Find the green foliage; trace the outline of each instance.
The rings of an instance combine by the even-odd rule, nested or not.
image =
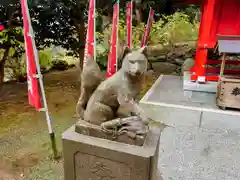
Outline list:
[[[50,49],[45,49],[46,47],[50,47],[53,45],[60,45],[70,53],[79,57],[81,50],[84,48],[85,44],[84,40],[86,31],[85,27],[87,20],[88,1],[86,0],[81,1],[77,0],[31,0],[29,3],[30,14],[32,23],[35,33],[35,38],[38,49],[44,49],[39,52],[39,61],[42,69],[47,69],[52,66],[52,58]],[[169,16],[164,16],[162,20],[153,23],[150,37],[149,44],[158,44],[171,45],[176,42],[188,40],[195,40],[197,37],[197,22],[189,20],[189,16],[197,11],[195,7],[190,7],[192,8],[186,9],[187,15],[183,13],[179,12]],[[6,49],[7,47],[11,47],[11,52],[14,49],[9,58],[12,61],[17,61],[18,66],[24,67],[25,66],[18,61],[22,62],[24,50],[23,41],[22,18],[20,4],[18,0],[12,0],[2,6],[0,2],[0,18],[2,23],[7,26],[6,30],[0,32],[0,49]],[[97,10],[96,29],[98,31],[97,36],[97,59],[99,64],[102,68],[106,68],[109,48],[109,44],[105,40],[105,34],[111,35],[111,26],[103,33],[101,28],[102,22],[101,16],[106,9],[110,15],[112,12],[112,6],[114,2],[111,0],[103,1],[97,0],[96,3]],[[147,17],[150,4],[155,9],[160,8],[164,14],[163,6],[168,1],[158,1],[148,0],[144,1],[138,0],[134,6],[143,10],[144,22]],[[122,0],[120,4],[119,37],[119,41],[126,42],[125,6],[126,4],[126,0]],[[143,23],[133,27],[132,32],[132,43],[134,48],[138,48],[141,42],[145,24]],[[66,56],[63,54],[58,54],[56,59],[62,59]],[[20,74],[24,74],[23,70],[19,70]]]
[[[96,17],[95,21],[96,25],[96,30],[97,32],[102,31],[102,24],[103,22],[102,17],[102,13],[101,9],[97,9],[96,7]]]
[[[16,56],[13,55],[16,53],[14,48],[12,48],[11,47],[10,52],[7,62],[6,60],[5,70],[5,74],[6,74],[8,78],[16,79],[17,81],[21,81],[26,74],[26,62],[24,57]]]
[[[105,69],[107,67],[108,55],[108,51],[107,47],[104,46],[104,44],[100,44],[98,45],[97,46],[97,58],[96,58],[99,65],[101,69]]]
[[[171,45],[177,42],[196,40],[197,40],[198,30],[197,25],[198,23],[194,21],[194,23],[190,23],[189,16],[184,13],[180,12],[177,12],[172,15],[166,16],[164,16],[164,18],[167,22],[165,23],[161,20],[157,22],[153,23],[153,25],[150,36],[149,43],[151,44],[155,44],[159,43],[165,45]]]
[[[106,68],[107,64],[107,59],[109,50],[108,47],[108,43],[104,41],[104,34],[100,32],[96,32],[96,49],[97,57],[96,59],[101,69],[102,69]]]
[[[199,18],[200,12],[200,7],[195,5],[190,5],[184,9],[183,10],[189,17],[191,23],[192,21],[192,24],[195,20]]]
[[[140,46],[144,30],[145,26],[144,23],[142,23],[137,26],[133,26],[132,29],[132,40],[133,48],[138,48]],[[124,18],[120,18],[122,19],[119,19],[118,34],[119,41],[124,42],[126,41],[127,34],[126,31],[126,23]],[[109,37],[111,37],[112,31],[112,26],[110,25],[109,27],[104,33],[108,34]],[[102,33],[97,33],[101,36],[104,36],[100,34]]]
[[[19,1],[15,0],[12,0],[7,2],[3,4],[0,3],[0,22],[5,26],[5,30],[0,32],[0,48],[2,49],[6,49],[10,47],[18,49],[19,43],[22,43],[24,39],[23,40],[22,22],[22,18],[21,9]],[[16,53],[20,53],[22,51],[17,50]]]
[[[151,29],[150,37],[148,43],[149,44],[157,44],[170,45],[177,42],[188,41],[193,40],[197,40],[198,30],[198,22],[194,21],[194,23],[190,23],[189,16],[184,13],[180,12],[177,12],[172,15],[166,16],[164,16],[164,20],[160,20],[156,22],[153,22],[153,25]],[[138,48],[140,46],[142,38],[144,32],[145,24],[142,23],[137,26],[133,26],[132,31],[132,40],[133,46],[134,48]],[[126,28],[125,19],[123,18],[119,20],[119,38],[122,42],[126,40]],[[110,26],[107,33],[110,34],[111,30],[111,26]]]
[[[61,70],[62,71],[68,69],[68,65],[69,66],[67,62],[63,60],[54,60],[52,63],[52,69],[55,70]]]
[[[153,24],[148,42],[149,45],[161,44],[165,46],[171,46],[175,43],[179,42],[197,40],[198,34],[198,22],[194,21],[191,23],[188,15],[182,12],[177,12],[172,15],[167,16],[163,16],[163,19],[153,23]],[[97,35],[97,58],[98,62],[102,68],[106,68],[107,64],[107,56],[109,47],[108,43],[104,41],[104,34],[107,35],[110,39],[112,33],[112,29],[111,24],[105,31],[104,33],[98,32]],[[144,31],[145,26],[144,22],[140,24],[132,27],[132,43],[134,49],[140,47],[141,42]],[[119,22],[118,33],[119,41],[124,42],[126,41],[126,28],[125,17],[121,12]]]
[[[164,34],[166,38],[166,43],[170,45],[177,42],[192,40],[196,40],[197,38],[198,30],[195,21],[192,25],[192,23],[190,23],[189,16],[185,14],[180,12],[177,12],[172,15],[165,17],[167,19],[167,23],[164,25],[162,29]]]
[[[88,0],[57,0],[35,0],[32,4],[31,14],[32,22],[33,27],[36,34],[36,42],[39,46],[44,47],[48,47],[52,45],[61,46],[66,49],[71,53],[79,57],[80,53],[79,52],[84,48],[85,44],[84,40],[85,40],[86,31],[85,26],[87,24],[88,14]],[[96,30],[100,31],[102,23],[101,14],[103,9],[112,9],[112,1],[108,0],[106,1],[100,0],[96,0],[97,13],[96,22]]]
[[[23,29],[21,27],[17,27],[13,29],[12,29],[10,33],[8,30],[1,31],[0,34],[0,48],[5,49],[8,47],[15,49],[16,50],[11,53],[13,53],[12,56],[19,57],[21,56],[24,51],[23,40]]]
[[[16,53],[14,48],[11,48],[10,51],[9,57],[6,63],[6,67],[5,65],[6,70],[5,72],[7,76],[7,77],[15,79],[19,81],[25,76],[27,72],[26,65],[26,57],[24,53],[22,56],[15,56]],[[47,70],[51,68],[53,64],[52,63],[52,58],[51,51],[50,49],[47,49],[39,51],[39,63],[42,70]],[[0,56],[2,56],[1,53],[0,51]],[[22,45],[23,47],[23,44]]]
[[[39,63],[41,68],[44,69],[49,69],[52,65],[52,57],[51,50],[52,49],[48,48],[44,50],[40,50],[39,53]]]
[[[87,19],[86,13],[88,2],[87,0],[82,1],[74,0],[61,0],[57,1],[53,0],[45,1],[47,0],[37,0],[33,2],[33,7],[31,13],[32,23],[34,30],[36,34],[36,42],[38,46],[45,47],[51,47],[52,45],[61,46],[69,51],[74,55],[79,56],[79,50],[83,49],[85,42],[84,44],[85,29],[84,24]]]
[[[24,67],[20,60],[23,52],[24,52],[24,48],[23,43],[24,42],[22,26],[22,18],[20,2],[17,0],[9,0],[11,1],[0,2],[0,20],[1,24],[3,24],[5,28],[4,30],[0,32],[0,44],[1,54],[4,52],[8,52],[9,56],[3,59],[3,55],[1,55],[1,57],[0,61],[2,61],[4,65],[5,65],[12,66],[6,69],[9,70],[9,75],[14,74],[12,75],[20,76],[20,74],[23,74],[24,68]],[[2,79],[0,81],[4,80],[4,76],[1,76]],[[6,62],[7,59],[10,62]]]

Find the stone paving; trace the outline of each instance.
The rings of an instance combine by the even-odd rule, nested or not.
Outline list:
[[[160,151],[158,164],[163,180],[240,180],[240,112],[227,110],[225,111],[218,109],[215,104],[215,94],[199,92],[184,92],[182,89],[181,77],[175,76],[163,76],[162,81],[158,80],[153,87],[140,102],[141,106],[145,108],[146,112],[154,119],[161,121],[170,126],[165,128],[161,136],[159,152]]]

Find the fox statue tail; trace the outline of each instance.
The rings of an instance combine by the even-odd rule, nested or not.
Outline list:
[[[76,109],[76,113],[78,117],[83,119],[84,113],[85,110],[88,102],[92,94],[98,86],[104,79],[104,77],[103,77],[100,69],[96,61],[90,56],[88,56],[86,63],[83,68],[81,75],[81,91],[79,99],[77,103]]]

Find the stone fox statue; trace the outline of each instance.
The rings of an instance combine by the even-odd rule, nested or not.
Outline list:
[[[144,75],[147,69],[147,62],[146,47],[141,48],[141,49],[133,51],[127,48],[125,49],[123,57],[121,69],[108,79],[104,80],[103,79],[100,74],[101,74],[100,70],[96,62],[91,58],[89,58],[87,63],[84,68],[81,77],[82,82],[81,85],[81,94],[77,106],[77,114],[86,121],[93,124],[99,125],[103,125],[105,122],[113,120],[117,117],[117,111],[120,106],[127,107],[130,112],[137,117],[139,117],[144,124],[148,124],[149,120],[148,118],[139,106],[135,101],[136,97],[140,92]]]
[[[87,104],[88,101],[94,91],[101,82],[102,80],[103,82],[104,78],[98,65],[94,59],[90,56],[88,56],[87,60],[83,68],[83,70],[81,74],[81,89],[80,87],[81,92],[77,105],[76,110],[77,116],[83,119],[84,117],[84,112],[86,108]]]

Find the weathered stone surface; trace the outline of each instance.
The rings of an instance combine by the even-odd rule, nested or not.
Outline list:
[[[211,129],[199,128],[179,127],[174,128],[166,128],[161,136],[160,144],[161,144],[159,164],[160,170],[163,174],[163,179],[166,180],[170,179],[175,180],[184,179],[199,180],[221,180],[219,179],[228,180],[238,180],[240,177],[240,168],[239,164],[240,150],[239,139],[239,135],[229,132],[224,132],[225,130],[218,131]]]
[[[240,180],[240,167],[239,163],[240,159],[240,120],[240,112],[231,110],[222,111],[216,105],[215,100],[216,95],[212,93],[194,92],[184,92],[182,89],[182,81],[180,77],[168,76],[164,76],[157,81],[153,88],[149,91],[140,103],[143,109],[156,120],[162,121],[166,124],[172,126],[165,128],[161,135],[159,154],[159,160],[158,164],[164,180]]]
[[[172,107],[166,107],[158,105],[148,104],[140,103],[140,105],[144,110],[148,116],[152,119],[156,121],[160,121],[168,125],[176,127],[179,126],[190,126],[194,127],[199,126],[199,118],[201,113],[200,111],[184,109],[180,109]]]
[[[96,137],[106,139],[115,141],[124,143],[134,145],[141,146],[143,145],[145,136],[140,136],[138,135],[134,138],[128,138],[130,137],[126,134],[128,133],[124,133],[116,137],[111,134],[108,134],[102,131],[101,127],[93,124],[87,123],[86,121],[82,121],[80,120],[76,123],[75,128],[75,132],[79,133],[80,134]]]
[[[157,180],[159,177],[159,173],[157,177],[157,171],[158,151],[160,135],[161,133],[159,128],[155,127],[150,130],[147,135],[142,146],[137,146],[96,137],[80,134],[75,131],[75,125],[64,132],[62,137],[63,141],[64,170],[65,176],[65,180],[135,180]]]

